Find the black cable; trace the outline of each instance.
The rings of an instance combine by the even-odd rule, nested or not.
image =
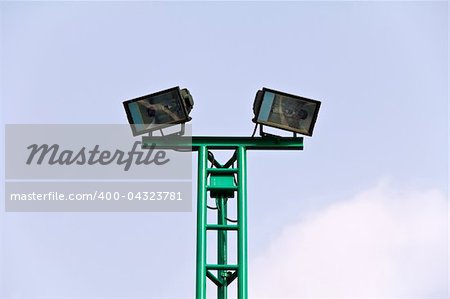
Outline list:
[[[228,168],[232,165],[234,164],[234,163],[237,159],[237,151],[235,151],[233,155],[223,166],[223,168]]]
[[[216,207],[214,207],[207,205],[207,208],[214,210],[219,210],[220,212],[219,206],[217,204],[217,199],[216,202]],[[227,217],[225,217],[226,220],[233,223],[237,223],[239,221],[237,220],[231,219]]]
[[[209,151],[208,152],[208,159],[211,163],[211,166],[209,167],[213,168],[214,165],[213,161],[216,161],[213,153]]]
[[[214,166],[217,168],[223,168],[223,167],[215,158],[212,152],[208,151],[208,160],[212,163],[211,165],[211,169],[213,165]]]
[[[255,137],[254,136],[257,130],[258,124],[259,123],[256,123],[252,134],[251,137]]]
[[[226,216],[226,220],[227,220],[233,223],[237,223],[239,221],[237,220],[231,219],[227,217]]]
[[[216,206],[214,207],[207,205],[207,208],[214,210],[219,210],[219,207],[217,203],[217,199],[215,202]]]
[[[233,174],[233,176],[234,182],[237,187],[238,184],[237,179],[235,174]],[[236,161],[232,163],[231,167],[234,168],[235,168],[235,163]]]
[[[227,217],[225,217],[226,220],[232,222],[232,223],[236,223],[239,221],[232,219],[231,219]],[[216,207],[215,209],[219,210],[219,212],[221,211],[217,202],[217,197],[216,199]]]

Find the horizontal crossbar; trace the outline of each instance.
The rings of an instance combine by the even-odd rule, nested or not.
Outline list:
[[[207,264],[206,267],[207,270],[236,270],[238,269],[238,265],[234,265],[216,264]]]
[[[209,173],[216,174],[228,174],[237,173],[238,171],[238,169],[236,168],[207,168],[207,170]]]
[[[229,191],[227,190],[236,191],[238,190],[238,186],[206,186],[206,189],[210,191]]]
[[[245,147],[246,149],[257,150],[303,150],[303,137],[231,137],[201,136],[196,136],[192,137],[186,136],[144,136],[142,139],[142,148],[176,149],[197,151],[200,146],[206,146],[210,149],[235,149],[239,147]]]
[[[238,230],[238,225],[224,225],[214,224],[210,224],[206,226],[207,231],[208,230]]]

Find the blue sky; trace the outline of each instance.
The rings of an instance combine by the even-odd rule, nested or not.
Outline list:
[[[313,138],[305,138],[304,152],[249,152],[249,191],[250,273],[259,267],[258,260],[273,260],[270,250],[285,242],[283,231],[292,231],[295,242],[285,255],[302,256],[294,249],[309,244],[322,244],[302,235],[295,227],[328,235],[337,234],[342,241],[353,238],[345,230],[317,229],[317,223],[346,223],[344,215],[350,210],[370,217],[372,209],[357,208],[369,199],[389,215],[391,225],[375,231],[374,240],[384,240],[387,231],[395,239],[405,225],[411,238],[393,249],[411,251],[419,244],[430,244],[409,258],[446,265],[447,220],[448,162],[448,2],[335,2],[1,2],[1,91],[3,123],[126,123],[126,117],[121,104],[123,100],[179,85],[190,89],[195,101],[192,124],[194,135],[224,135],[249,136],[252,131],[252,105],[256,90],[266,87],[321,100],[322,105]],[[194,285],[195,213],[177,214],[5,214],[0,213],[3,248],[3,298],[35,298],[36,294],[46,297],[64,295],[97,298],[118,294],[139,298],[192,298]],[[423,268],[440,284],[427,284],[422,278],[413,276],[408,282],[402,274],[410,271],[386,252],[386,268],[398,268],[395,283],[379,293],[361,293],[361,297],[386,296],[446,297],[447,271]],[[425,240],[417,227],[428,227],[414,218],[443,224],[430,228],[438,232],[434,239]],[[346,297],[354,287],[343,279],[340,290],[329,283],[330,296]],[[270,291],[256,281],[252,293],[261,297],[279,294],[276,283]],[[311,288],[308,293],[283,293],[285,297],[320,296]],[[405,208],[405,212],[392,206],[384,198],[397,198]],[[354,226],[372,228],[374,223],[351,218]],[[299,268],[306,276],[319,262],[307,269],[303,260],[299,260]],[[24,286],[20,278],[27,273],[35,278]],[[384,286],[383,275],[366,278]],[[355,240],[352,250],[368,250]],[[290,284],[278,283],[279,289],[290,290]],[[351,278],[353,274],[343,270],[339,276]],[[408,285],[421,285],[408,294]],[[421,212],[426,208],[431,212],[426,218]],[[335,207],[344,214],[328,212]],[[366,273],[374,272],[368,263]],[[309,260],[320,259],[311,253]],[[361,264],[371,259],[361,257]],[[51,286],[45,284],[49,280],[56,282]],[[320,276],[317,280],[334,279]]]

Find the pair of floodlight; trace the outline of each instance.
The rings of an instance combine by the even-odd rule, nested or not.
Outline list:
[[[282,92],[266,88],[257,91],[253,106],[254,117],[252,121],[260,126],[260,135],[263,137],[269,135],[262,130],[264,125],[283,130],[293,132],[294,136],[298,133],[303,135],[312,136],[313,131],[321,103],[320,101],[315,100]],[[176,124],[181,124],[183,129],[179,134],[184,134],[184,124],[192,119],[188,116],[194,105],[193,99],[189,91],[178,87],[172,88],[122,102],[124,106],[134,136],[149,133],[160,130]]]

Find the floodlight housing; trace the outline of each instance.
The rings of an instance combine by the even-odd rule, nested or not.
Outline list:
[[[252,121],[261,125],[260,135],[265,136],[262,127],[264,125],[288,131],[305,135],[312,136],[314,127],[318,114],[321,102],[316,100],[306,98],[266,88],[264,88],[257,92],[253,107],[254,114],[255,116]]]
[[[177,124],[183,124],[191,120],[189,114],[193,107],[194,102],[192,97],[187,89],[181,89],[177,86],[172,88],[136,98],[134,99],[124,101],[123,104],[134,136],[153,132],[151,131],[159,130]]]

